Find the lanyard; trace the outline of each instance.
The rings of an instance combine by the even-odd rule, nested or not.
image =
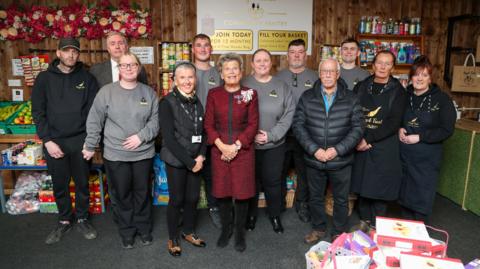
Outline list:
[[[194,116],[191,115],[191,114],[185,106],[181,101],[175,92],[173,92],[174,95],[180,104],[180,105],[186,114],[193,123],[194,125],[195,135],[198,135],[198,110],[196,105],[194,103]]]
[[[417,109],[419,111],[421,110],[428,96],[428,104],[429,102],[428,106],[431,107],[431,94],[428,94],[430,95],[424,97],[421,102]],[[410,98],[410,104],[412,111],[415,111],[413,104],[413,95],[411,95]]]

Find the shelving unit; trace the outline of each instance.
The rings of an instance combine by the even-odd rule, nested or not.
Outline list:
[[[157,84],[160,90],[160,95],[165,95],[171,88],[172,79],[173,75],[173,69],[177,61],[192,61],[191,45],[189,42],[179,41],[164,41],[162,42],[158,42],[156,47],[157,53],[157,61],[158,67],[156,71]]]
[[[404,43],[411,44],[420,49],[420,54],[424,54],[424,35],[393,35],[371,34],[356,34],[356,40],[361,44],[365,42],[365,41],[377,43],[380,42],[380,43],[384,42],[393,43]],[[394,70],[393,74],[408,74],[409,71],[412,65],[411,63],[405,63],[399,64],[397,63]],[[360,64],[360,57],[357,63],[363,67],[367,68],[370,72],[372,70],[372,66],[371,62],[365,63]]]

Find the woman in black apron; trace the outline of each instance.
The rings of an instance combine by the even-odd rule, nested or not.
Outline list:
[[[381,51],[375,57],[373,63],[374,75],[360,82],[354,89],[358,94],[364,115],[365,125],[365,132],[363,138],[358,145],[352,172],[352,191],[359,195],[359,209],[360,219],[370,224],[374,224],[376,216],[385,216],[387,209],[387,201],[394,201],[398,199],[402,174],[397,133],[401,125],[406,99],[406,93],[400,82],[391,76],[395,63],[395,57],[390,51]]]
[[[438,86],[431,83],[432,65],[426,55],[417,58],[410,71],[409,77],[413,83],[407,88],[408,98],[402,126],[399,131],[401,157],[403,168],[403,175],[399,201],[402,206],[402,214],[404,218],[426,221],[432,210],[442,157],[442,142],[452,135],[455,126],[456,112],[452,101],[448,95],[440,90]]]

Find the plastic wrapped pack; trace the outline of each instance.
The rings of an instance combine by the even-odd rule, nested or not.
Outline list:
[[[38,193],[41,188],[43,181],[47,180],[48,176],[47,176],[46,172],[38,173],[40,172],[22,172],[18,178],[14,190],[6,204],[7,212],[13,215],[23,214],[37,212],[40,206],[39,204]]]

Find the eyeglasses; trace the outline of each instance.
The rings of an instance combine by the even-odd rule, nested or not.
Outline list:
[[[293,87],[297,87],[298,85],[298,80],[297,75],[296,73],[292,73],[292,85]]]
[[[138,63],[134,63],[128,64],[122,63],[124,64],[120,64],[117,66],[121,69],[125,69],[124,70],[129,68],[134,69],[138,68],[139,66],[139,64]]]

